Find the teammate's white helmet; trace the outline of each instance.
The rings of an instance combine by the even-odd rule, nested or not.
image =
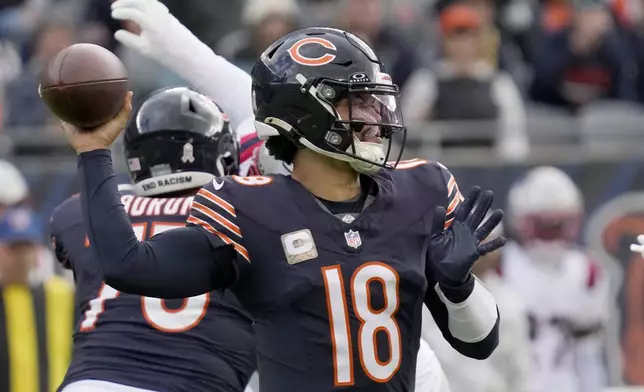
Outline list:
[[[522,240],[527,241],[537,238],[546,241],[557,240],[574,241],[578,234],[582,214],[583,216],[584,204],[582,194],[569,176],[561,170],[551,166],[541,166],[531,170],[511,188],[508,198],[508,210],[512,227],[519,235]]]
[[[579,212],[583,212],[583,198],[578,188],[569,176],[564,172],[557,168],[549,166],[540,166],[529,171],[522,180],[512,188],[510,195],[511,213],[525,214],[529,214],[549,212],[562,212],[567,213],[572,211]]]

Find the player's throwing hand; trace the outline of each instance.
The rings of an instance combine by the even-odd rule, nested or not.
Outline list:
[[[112,120],[90,131],[81,131],[72,125],[61,120],[62,127],[71,145],[78,154],[85,152],[102,149],[109,149],[114,141],[126,126],[132,110],[132,92],[128,92],[121,110]]]
[[[473,187],[469,194],[458,208],[453,221],[449,228],[444,229],[446,211],[444,207],[437,207],[434,214],[429,249],[429,263],[439,284],[449,287],[462,286],[469,278],[472,266],[479,257],[498,249],[504,245],[506,240],[503,236],[486,243],[481,243],[502,220],[504,213],[500,210],[494,211],[487,220],[483,221],[493,201],[493,192],[488,190],[482,192],[479,187]]]

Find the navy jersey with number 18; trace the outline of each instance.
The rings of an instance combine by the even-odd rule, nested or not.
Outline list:
[[[212,241],[232,245],[245,266],[234,289],[236,295],[256,321],[261,392],[327,392],[341,390],[368,392],[413,392],[416,360],[420,340],[421,312],[427,282],[425,264],[428,239],[435,206],[444,206],[448,211],[448,222],[461,199],[455,180],[443,166],[419,160],[399,164],[400,171],[383,170],[371,177],[362,176],[362,182],[378,192],[367,197],[366,208],[359,214],[334,214],[298,182],[286,176],[230,177],[215,180],[201,189],[195,198],[188,222],[208,233]],[[444,308],[431,311],[447,323],[447,312]]]

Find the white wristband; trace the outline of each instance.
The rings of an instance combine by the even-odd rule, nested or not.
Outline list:
[[[449,317],[448,326],[452,336],[464,342],[471,343],[475,343],[483,340],[492,330],[497,321],[498,316],[496,303],[492,295],[475,276],[474,289],[470,295],[465,301],[455,304],[449,301],[441,290],[437,283],[434,288],[442,302],[447,306]]]

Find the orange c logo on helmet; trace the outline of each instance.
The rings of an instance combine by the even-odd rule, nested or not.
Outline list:
[[[300,40],[294,44],[288,49],[288,53],[294,61],[300,64],[308,66],[320,66],[328,64],[333,61],[336,57],[334,54],[327,53],[319,57],[312,58],[304,56],[300,53],[300,49],[305,45],[310,44],[317,44],[335,52],[337,49],[333,43],[326,39],[317,37],[309,37]]]

